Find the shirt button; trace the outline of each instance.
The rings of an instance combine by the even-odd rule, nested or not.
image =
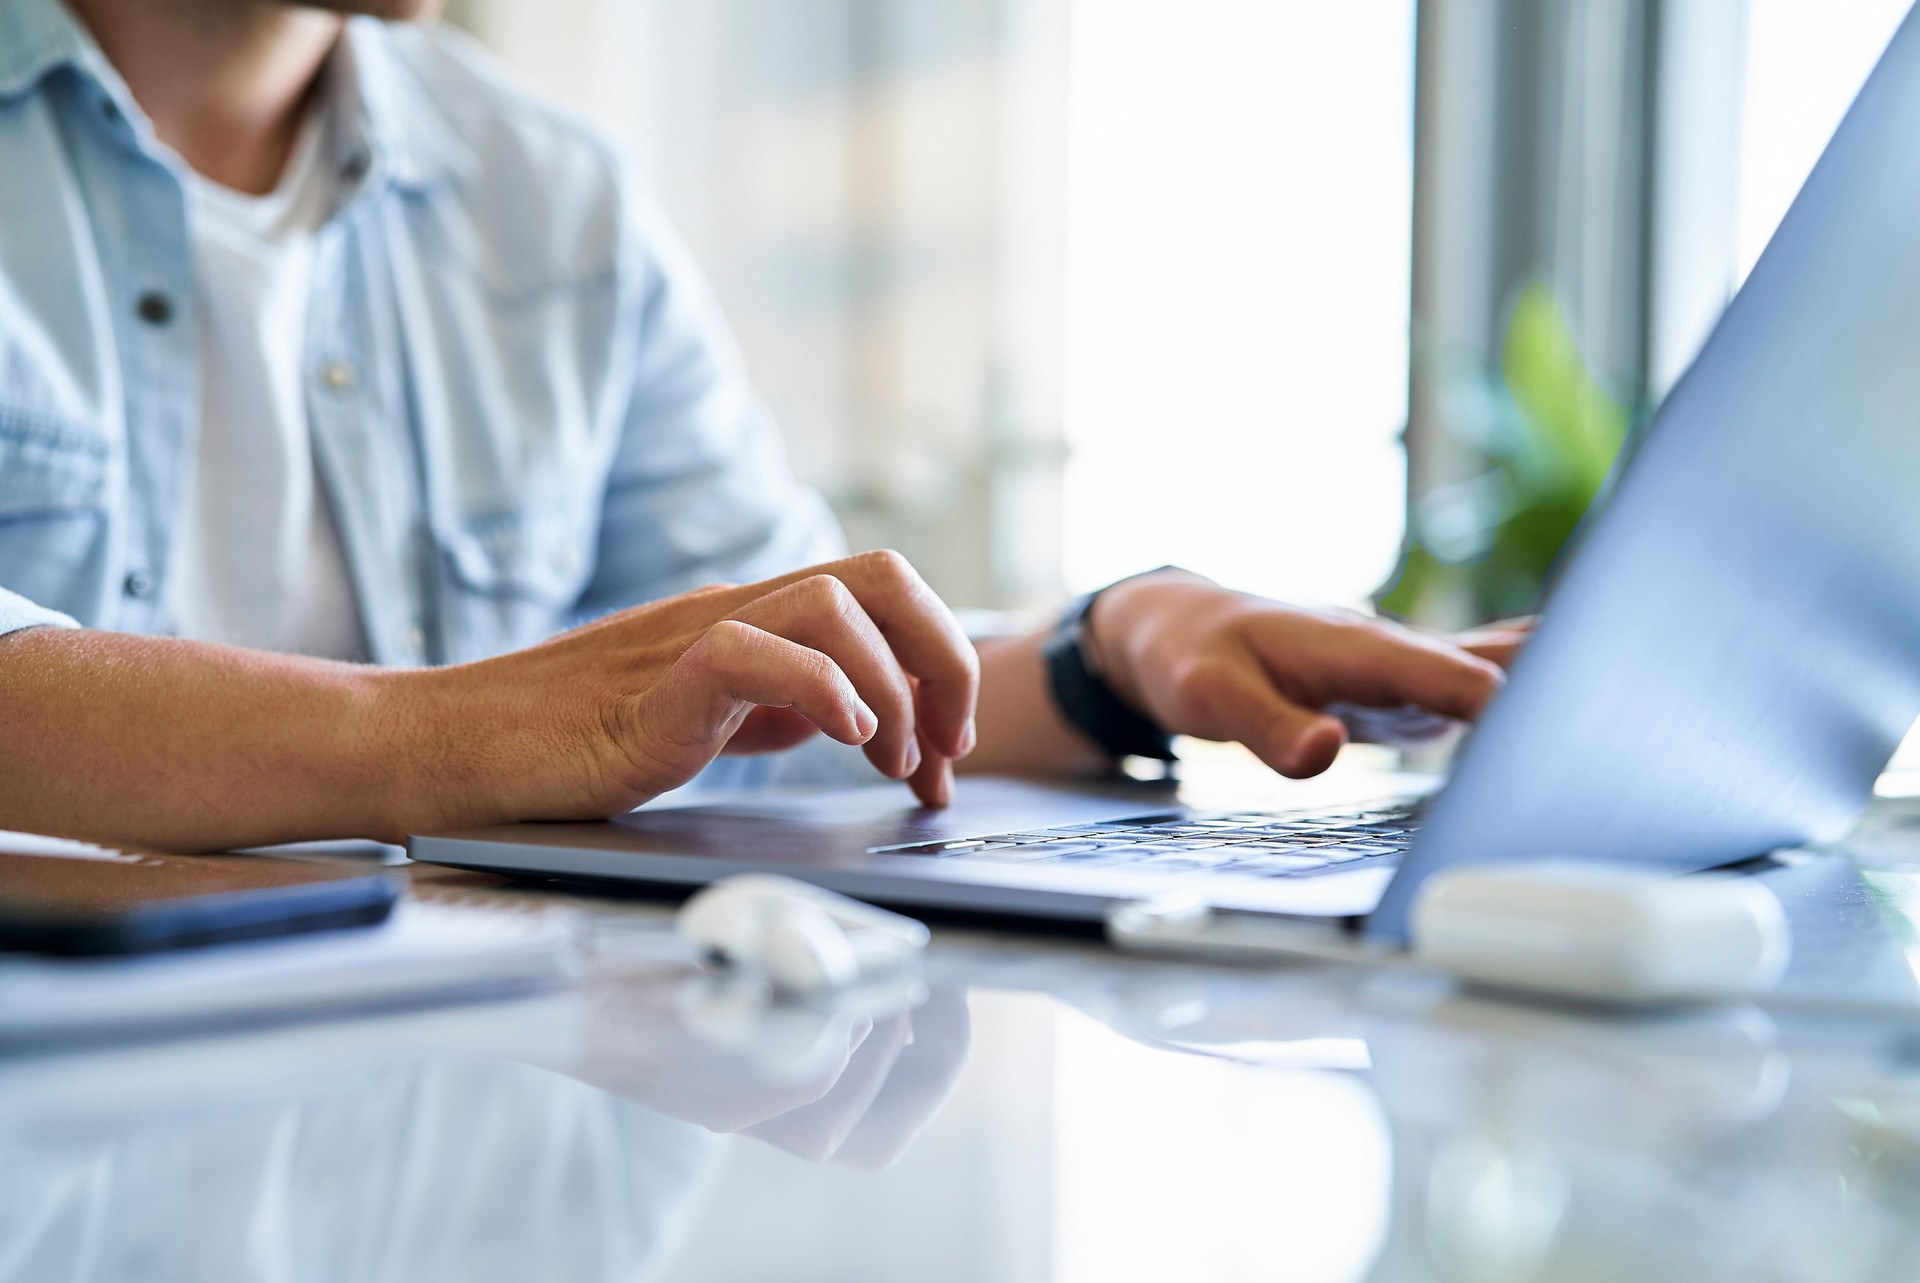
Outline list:
[[[171,299],[165,294],[156,291],[142,294],[137,302],[137,313],[141,319],[151,325],[160,326],[167,324],[172,318],[174,309]]]
[[[128,572],[123,581],[123,590],[127,596],[137,599],[149,599],[153,594],[156,585],[153,576],[145,569],[135,569]]]
[[[355,380],[355,373],[352,365],[342,360],[330,360],[323,365],[320,372],[321,381],[324,387],[333,392],[345,392],[353,387]]]
[[[406,628],[402,635],[403,647],[408,654],[417,656],[423,654],[425,649],[425,637],[423,629],[417,625],[413,625]]]

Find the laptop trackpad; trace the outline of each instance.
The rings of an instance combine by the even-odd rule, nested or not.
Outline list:
[[[1174,786],[1133,782],[1045,783],[983,777],[961,780],[952,806],[938,809],[916,806],[903,785],[894,783],[822,791],[762,792],[700,797],[642,808],[612,821],[627,839],[687,852],[751,856],[763,845],[791,860],[801,847],[809,855],[848,857],[872,848],[1177,811]]]

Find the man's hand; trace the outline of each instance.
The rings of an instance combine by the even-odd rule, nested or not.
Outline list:
[[[1341,720],[1323,710],[1336,701],[1382,709],[1409,705],[1466,721],[1477,716],[1501,685],[1503,668],[1526,635],[1526,624],[1498,625],[1448,641],[1418,634],[1384,620],[1343,612],[1309,611],[1230,591],[1188,572],[1167,570],[1125,581],[1105,591],[1096,602],[1086,631],[1091,660],[1119,698],[1174,733],[1243,743],[1274,770],[1299,779],[1325,771],[1348,737]]]
[[[508,819],[604,819],[685,783],[721,753],[786,749],[819,732],[864,750],[881,773],[908,781],[922,802],[941,806],[952,794],[952,762],[972,750],[979,670],[975,651],[947,609],[900,555],[879,551],[753,585],[710,587],[621,612],[524,651],[457,667],[394,675],[390,685],[396,723],[427,765],[417,795],[425,805],[402,821],[412,831]]]
[[[1460,649],[1497,664],[1503,669],[1509,666],[1523,644],[1530,636],[1535,622],[1532,616],[1497,621],[1456,635],[1446,639]]]
[[[1105,758],[1057,714],[1047,688],[1040,635],[992,643],[978,657],[946,609],[899,555],[876,552],[747,587],[716,586],[619,613],[530,649],[446,669],[388,670],[202,643],[81,630],[31,629],[0,637],[0,826],[171,849],[214,850],[329,837],[401,838],[409,833],[527,819],[603,819],[686,782],[721,753],[780,750],[819,732],[863,748],[875,766],[935,806],[950,799],[955,760],[973,770],[1062,773],[1099,768]],[[1419,707],[1467,719],[1484,707],[1525,629],[1497,628],[1445,643],[1358,616],[1304,612],[1228,591],[1190,574],[1161,571],[1103,593],[1090,622],[1092,657],[1119,695],[1172,731],[1246,743],[1279,771],[1302,776],[1326,768],[1346,735],[1328,703]]]

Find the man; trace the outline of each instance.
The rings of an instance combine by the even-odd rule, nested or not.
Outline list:
[[[1493,693],[1512,633],[1448,644],[1367,620],[1297,611],[1166,570],[1105,591],[1051,653],[1042,635],[974,649],[912,569],[892,553],[845,558],[820,500],[794,483],[705,290],[665,229],[593,139],[516,88],[454,32],[413,25],[437,0],[340,0],[332,9],[216,0],[0,0],[0,825],[194,850],[345,834],[381,837],[490,821],[611,815],[694,778],[723,754],[772,753],[824,732],[937,806],[951,796],[953,764],[1000,771],[1093,769],[1146,730],[1237,740],[1290,776],[1324,770],[1345,736],[1325,705],[1339,699],[1473,717]],[[1079,669],[1079,700],[1062,713],[1060,656]]]

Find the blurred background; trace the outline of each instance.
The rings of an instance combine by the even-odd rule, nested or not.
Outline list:
[[[900,547],[955,605],[1022,610],[1169,560],[1284,599],[1385,606],[1439,625],[1524,609],[1620,449],[1672,384],[1760,251],[1908,4],[1904,0],[810,0],[455,0],[451,14],[536,84],[596,121],[678,222],[715,284],[803,475],[829,495],[856,545]]]

